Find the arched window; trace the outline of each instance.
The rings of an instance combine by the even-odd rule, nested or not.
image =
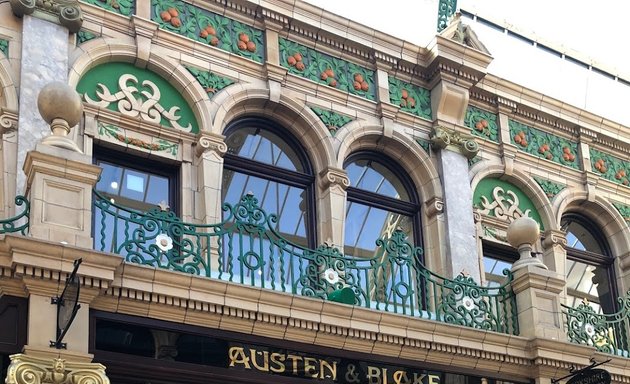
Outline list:
[[[596,225],[585,217],[574,214],[566,214],[562,220],[562,228],[566,230],[567,248],[566,280],[568,305],[576,307],[582,299],[587,298],[594,309],[600,313],[612,313],[616,311],[615,304],[616,292],[613,268],[613,258],[603,235]]]
[[[224,166],[222,192],[222,200],[233,205],[239,202],[242,196],[250,191],[257,198],[262,209],[269,214],[273,213],[278,215],[279,219],[276,230],[280,232],[284,238],[302,246],[315,247],[314,222],[315,213],[313,184],[314,178],[310,164],[300,144],[281,127],[271,121],[255,118],[246,118],[231,124],[226,130],[226,140],[228,151],[224,157]]]
[[[399,228],[406,233],[409,241],[417,245],[421,245],[420,220],[419,215],[420,209],[417,196],[412,184],[406,175],[395,162],[381,153],[367,152],[357,152],[348,157],[344,166],[350,180],[350,185],[347,189],[347,202],[344,247],[345,254],[363,258],[374,257],[376,249],[376,240],[389,237],[393,231]]]

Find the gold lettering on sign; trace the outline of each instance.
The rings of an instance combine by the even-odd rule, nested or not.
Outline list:
[[[252,364],[256,369],[263,372],[267,372],[269,371],[269,367],[268,352],[266,351],[261,352],[254,349],[250,349],[251,358]],[[258,364],[257,359],[257,355],[263,355],[263,365],[261,366]]]
[[[308,376],[316,378],[318,377],[318,373],[316,370],[317,367],[313,364],[318,360],[314,358],[304,357],[304,370],[305,376]]]
[[[229,366],[232,367],[238,364],[243,364],[246,369],[251,369],[249,362],[249,357],[247,357],[242,347],[231,347],[228,352],[228,357],[229,355],[230,362]]]
[[[292,360],[292,371],[293,375],[298,375],[298,361],[302,361],[302,357],[300,356],[295,355],[291,354],[287,354],[287,359]]]
[[[285,372],[285,368],[284,361],[286,360],[286,356],[282,354],[273,352],[270,356],[271,362],[270,370],[275,373],[281,373]]]
[[[336,382],[337,374],[337,363],[335,362],[334,361],[332,365],[322,358],[320,361],[320,379],[331,379]],[[325,368],[327,369],[329,373],[327,375],[325,372]]]

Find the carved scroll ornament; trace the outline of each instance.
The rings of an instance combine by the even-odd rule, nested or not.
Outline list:
[[[48,20],[50,16],[46,17],[45,14],[51,14],[58,17],[59,23],[73,33],[77,33],[81,28],[83,20],[82,12],[78,0],[10,0],[10,4],[13,12],[16,16],[21,17],[25,15],[30,15],[39,16]],[[38,11],[41,13],[34,13]]]
[[[481,206],[478,212],[483,215],[491,214],[499,219],[511,222],[523,216],[530,216],[531,210],[529,209],[522,211],[519,206],[520,202],[518,196],[512,191],[504,189],[500,187],[495,187],[492,192],[493,201],[490,201],[487,197],[483,196],[481,198]]]
[[[184,127],[177,122],[182,118],[178,114],[180,107],[174,106],[167,110],[160,104],[161,93],[156,84],[149,80],[144,80],[141,84],[145,89],[140,91],[137,87],[139,81],[133,74],[122,74],[118,81],[119,90],[112,94],[110,90],[102,83],[97,84],[100,90],[95,91],[100,100],[93,100],[86,93],[84,96],[86,102],[106,109],[112,103],[117,103],[117,110],[124,115],[132,117],[139,117],[143,120],[159,124],[163,118],[167,120],[173,128],[187,132],[191,132],[193,128],[190,123]]]
[[[6,384],[110,384],[109,378],[105,375],[105,366],[95,363],[72,363],[60,358],[46,359],[33,357],[22,354],[11,355],[11,363],[8,368],[6,380]]]

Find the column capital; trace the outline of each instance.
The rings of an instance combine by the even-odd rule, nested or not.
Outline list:
[[[479,150],[479,146],[473,135],[440,126],[435,126],[430,135],[430,141],[434,149],[447,149],[463,155],[468,159],[474,158],[477,154]]]
[[[25,15],[31,15],[38,18],[59,24],[65,27],[72,33],[77,33],[82,27],[83,17],[79,2],[80,1],[74,0],[10,0],[11,9],[16,16],[21,17]]]
[[[221,157],[226,153],[228,149],[225,140],[225,136],[220,134],[204,132],[199,134],[197,144],[196,150],[196,154],[198,157],[202,155],[207,152],[212,152],[217,155]]]
[[[0,107],[0,136],[8,132],[14,131],[17,129],[18,121],[18,116],[17,111],[15,111]]]
[[[16,354],[11,356],[11,364],[9,365],[6,380],[6,384],[67,384],[78,383],[107,384],[111,383],[105,373],[105,368],[102,364],[94,363],[71,362],[61,358],[44,358],[34,357],[23,354]]]
[[[349,179],[345,170],[331,167],[329,167],[321,171],[319,175],[319,179],[320,187],[324,189],[335,186],[337,186],[344,190],[350,185]]]

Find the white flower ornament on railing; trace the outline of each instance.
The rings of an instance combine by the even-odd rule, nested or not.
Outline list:
[[[172,238],[165,234],[161,234],[157,236],[156,235],[155,242],[156,246],[163,252],[167,252],[173,248],[173,242]]]
[[[337,271],[331,268],[329,268],[323,272],[323,277],[329,284],[333,285],[337,284],[340,280],[339,275]]]

